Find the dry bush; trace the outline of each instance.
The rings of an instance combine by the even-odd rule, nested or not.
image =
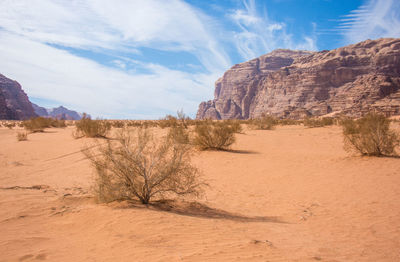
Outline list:
[[[93,138],[105,138],[111,128],[111,124],[108,122],[104,120],[93,120],[88,116],[85,113],[81,120],[77,121],[75,125],[76,125],[76,129],[73,135],[76,138],[88,137]]]
[[[260,118],[250,120],[250,126],[255,129],[260,130],[271,130],[275,128],[275,127],[278,123],[277,119],[270,115],[264,114],[262,114]]]
[[[335,122],[334,118],[330,117],[326,117],[322,118],[307,118],[303,120],[304,127],[305,126],[306,126],[310,128],[321,127],[334,125]]]
[[[231,145],[235,142],[235,129],[233,128],[225,122],[214,122],[210,120],[204,120],[197,123],[195,127],[195,135],[194,139],[193,144],[202,150],[212,149],[213,150],[228,150]]]
[[[198,195],[202,190],[204,183],[201,181],[198,170],[190,163],[190,146],[175,143],[166,137],[159,139],[154,138],[147,130],[140,128],[136,132],[124,130],[120,133],[117,140],[107,140],[106,144],[98,145],[98,150],[94,151],[87,149],[84,150],[85,155],[89,158],[96,171],[97,176],[96,183],[96,191],[99,202],[108,202],[116,200],[122,200],[139,199],[143,204],[147,204],[154,198],[162,199],[174,195]]]
[[[190,117],[185,114],[183,110],[183,109],[177,111],[177,119],[184,128],[188,128],[188,127],[191,123],[192,122]]]
[[[13,122],[9,123],[6,123],[3,125],[9,129],[12,129],[17,125]]]
[[[171,115],[166,115],[164,118],[159,120],[158,122],[158,126],[162,128],[162,129],[177,126],[178,124],[178,119],[175,117]]]
[[[190,139],[189,132],[185,129],[183,125],[177,125],[179,126],[174,126],[169,129],[167,137],[176,143],[181,144],[185,144],[189,145],[190,143]]]
[[[26,132],[18,132],[17,135],[17,140],[20,141],[27,141],[28,139],[28,133]]]
[[[279,125],[297,125],[301,124],[301,121],[293,119],[279,119],[278,122]]]
[[[58,128],[62,128],[66,127],[65,120],[61,120],[57,119],[40,117],[36,117],[22,122],[22,126],[27,130],[31,132],[44,132],[44,129],[47,128],[53,127]]]
[[[399,145],[400,141],[399,135],[394,131],[390,129],[390,120],[384,116],[379,114],[371,113],[357,120],[348,119],[342,121],[345,149],[349,151],[357,151],[363,155],[373,156],[392,155],[396,155],[395,148]]]
[[[111,126],[115,128],[124,128],[125,126],[125,125],[124,121],[120,120],[115,120],[111,122]]]
[[[232,129],[234,133],[238,133],[242,134],[243,133],[243,129],[241,123],[241,121],[236,119],[230,119],[228,120],[224,120],[224,123],[232,128]]]

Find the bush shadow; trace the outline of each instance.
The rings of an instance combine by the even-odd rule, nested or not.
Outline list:
[[[215,219],[228,220],[240,222],[254,222],[277,223],[289,223],[284,221],[280,218],[275,216],[256,216],[252,217],[230,212],[220,209],[213,208],[206,205],[198,202],[194,202],[171,200],[158,200],[160,201],[155,201],[150,204],[146,205],[141,204],[139,201],[128,201],[129,204],[124,206],[119,206],[119,208],[133,208],[148,209],[161,212],[166,212],[184,216],[194,217],[208,219]]]

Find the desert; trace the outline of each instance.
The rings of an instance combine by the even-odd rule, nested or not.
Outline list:
[[[242,134],[236,134],[237,141],[230,151],[196,151],[192,159],[209,183],[202,198],[178,198],[145,206],[135,202],[123,201],[99,204],[93,198],[93,168],[80,150],[94,138],[73,139],[74,126],[47,129],[44,133],[29,134],[28,141],[17,142],[16,135],[20,128],[0,128],[1,150],[1,170],[0,247],[1,261],[256,261],[396,261],[400,259],[399,184],[400,161],[394,157],[364,157],[346,152],[343,148],[342,130],[340,126],[309,128],[302,125],[282,125],[273,130],[255,130],[245,127]],[[156,126],[155,131],[162,135],[167,131]],[[399,123],[394,123],[394,128],[400,132]]]
[[[48,261],[53,262],[225,262],[400,262],[400,0],[331,0],[317,1],[268,0],[72,0],[0,0],[0,262]]]

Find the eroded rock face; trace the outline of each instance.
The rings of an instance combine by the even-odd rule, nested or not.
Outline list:
[[[1,74],[0,75],[0,119],[15,120],[19,120],[28,119],[36,116],[33,108],[31,103],[28,98],[28,97],[22,89],[19,83],[8,78]]]
[[[260,57],[234,66],[216,81],[214,99],[200,104],[197,114],[197,118],[230,119],[234,118],[245,119],[258,117],[263,113],[271,114],[280,117],[300,119],[306,116],[314,116],[344,114],[351,116],[359,116],[370,111],[382,112],[388,115],[400,115],[400,39],[380,39],[378,40],[369,40],[356,44],[329,51],[314,52],[285,50],[276,50]]]

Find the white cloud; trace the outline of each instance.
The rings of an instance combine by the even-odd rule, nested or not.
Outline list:
[[[286,32],[286,25],[283,23],[274,21],[268,18],[266,11],[262,16],[259,12],[255,0],[243,0],[244,9],[236,10],[229,16],[237,25],[240,29],[240,31],[234,33],[236,46],[241,56],[247,60],[254,58],[278,48],[316,50],[316,39],[314,35],[307,36],[303,39],[299,41],[295,41],[292,35]]]
[[[400,37],[400,1],[396,0],[368,0],[365,4],[354,10],[343,18],[338,28],[339,32],[344,35],[346,43],[354,43],[369,39],[374,39],[384,37]]]
[[[95,116],[99,116],[111,118],[158,118],[162,116],[161,112],[175,112],[182,107],[185,112],[194,116],[199,101],[208,99],[213,83],[220,73],[212,74],[192,74],[171,70],[160,65],[142,64],[151,73],[147,74],[132,74],[128,72],[103,66],[90,60],[72,55],[65,51],[18,36],[0,31],[0,59],[3,74],[20,82],[24,89],[30,96],[43,98],[51,100],[62,101],[64,105],[80,111],[88,112]]]
[[[210,19],[184,2],[179,0],[164,1],[160,0],[132,0],[128,1],[122,0],[53,0],[1,0],[0,5],[0,26],[6,30],[43,43],[51,43],[70,47],[88,49],[98,49],[125,50],[131,52],[138,52],[137,47],[147,47],[164,50],[181,51],[188,51],[197,57],[209,71],[228,67],[230,63],[229,58],[212,35],[213,29],[206,21]],[[214,63],[207,63],[211,58]]]

